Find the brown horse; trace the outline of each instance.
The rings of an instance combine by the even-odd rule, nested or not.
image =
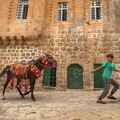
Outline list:
[[[15,86],[19,86],[20,82],[21,84],[22,79],[27,78],[29,80],[30,84],[30,91],[25,92],[24,94],[22,93],[20,88],[19,87],[15,87],[17,88],[19,93],[20,93],[21,97],[24,98],[24,96],[30,93],[31,93],[31,97],[33,101],[37,101],[36,100],[33,93],[34,89],[35,82],[38,77],[41,77],[37,74],[35,74],[34,69],[36,72],[36,68],[38,72],[39,71],[40,74],[41,72],[45,67],[45,66],[50,67],[57,67],[58,63],[57,65],[57,62],[51,55],[45,54],[45,56],[38,58],[40,59],[33,60],[28,64],[29,66],[27,71],[25,75],[23,76],[22,74],[21,76],[15,75],[11,72],[11,66],[8,66],[1,72],[0,77],[4,74],[7,73],[7,78],[6,82],[4,86],[2,99],[4,100],[5,98],[4,93],[5,95],[5,91],[8,85],[13,78],[14,76],[17,80],[17,85]],[[32,68],[30,67],[31,65],[32,67]]]

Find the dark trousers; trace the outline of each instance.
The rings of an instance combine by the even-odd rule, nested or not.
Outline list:
[[[119,85],[115,80],[111,79],[103,78],[104,88],[103,92],[102,93],[99,97],[101,99],[105,98],[108,94],[110,89],[110,88],[111,83],[114,87],[111,92],[111,94],[114,94],[117,90],[119,87]]]

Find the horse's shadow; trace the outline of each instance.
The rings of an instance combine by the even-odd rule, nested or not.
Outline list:
[[[29,95],[27,96],[26,96],[23,98],[21,98],[20,96],[16,96],[10,97],[12,96],[5,97],[7,98],[5,100],[2,100],[2,97],[0,101],[11,102],[15,102],[13,101],[18,102],[29,102],[27,101],[31,102],[29,101],[33,102]],[[45,102],[46,101],[47,103],[48,99],[51,100],[53,99],[49,96],[40,95],[42,96],[40,96],[36,96],[36,101],[39,102],[40,100],[40,102],[44,101]]]

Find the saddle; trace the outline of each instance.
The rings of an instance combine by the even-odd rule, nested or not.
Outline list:
[[[13,75],[20,76],[24,76],[26,73],[29,66],[29,64],[25,64],[19,63],[18,62],[16,63],[12,65],[11,64],[10,70]]]

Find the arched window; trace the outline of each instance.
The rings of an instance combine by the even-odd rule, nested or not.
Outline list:
[[[56,87],[56,70],[58,69],[54,68],[49,68],[51,69],[44,69],[43,78],[43,86],[49,86]]]

